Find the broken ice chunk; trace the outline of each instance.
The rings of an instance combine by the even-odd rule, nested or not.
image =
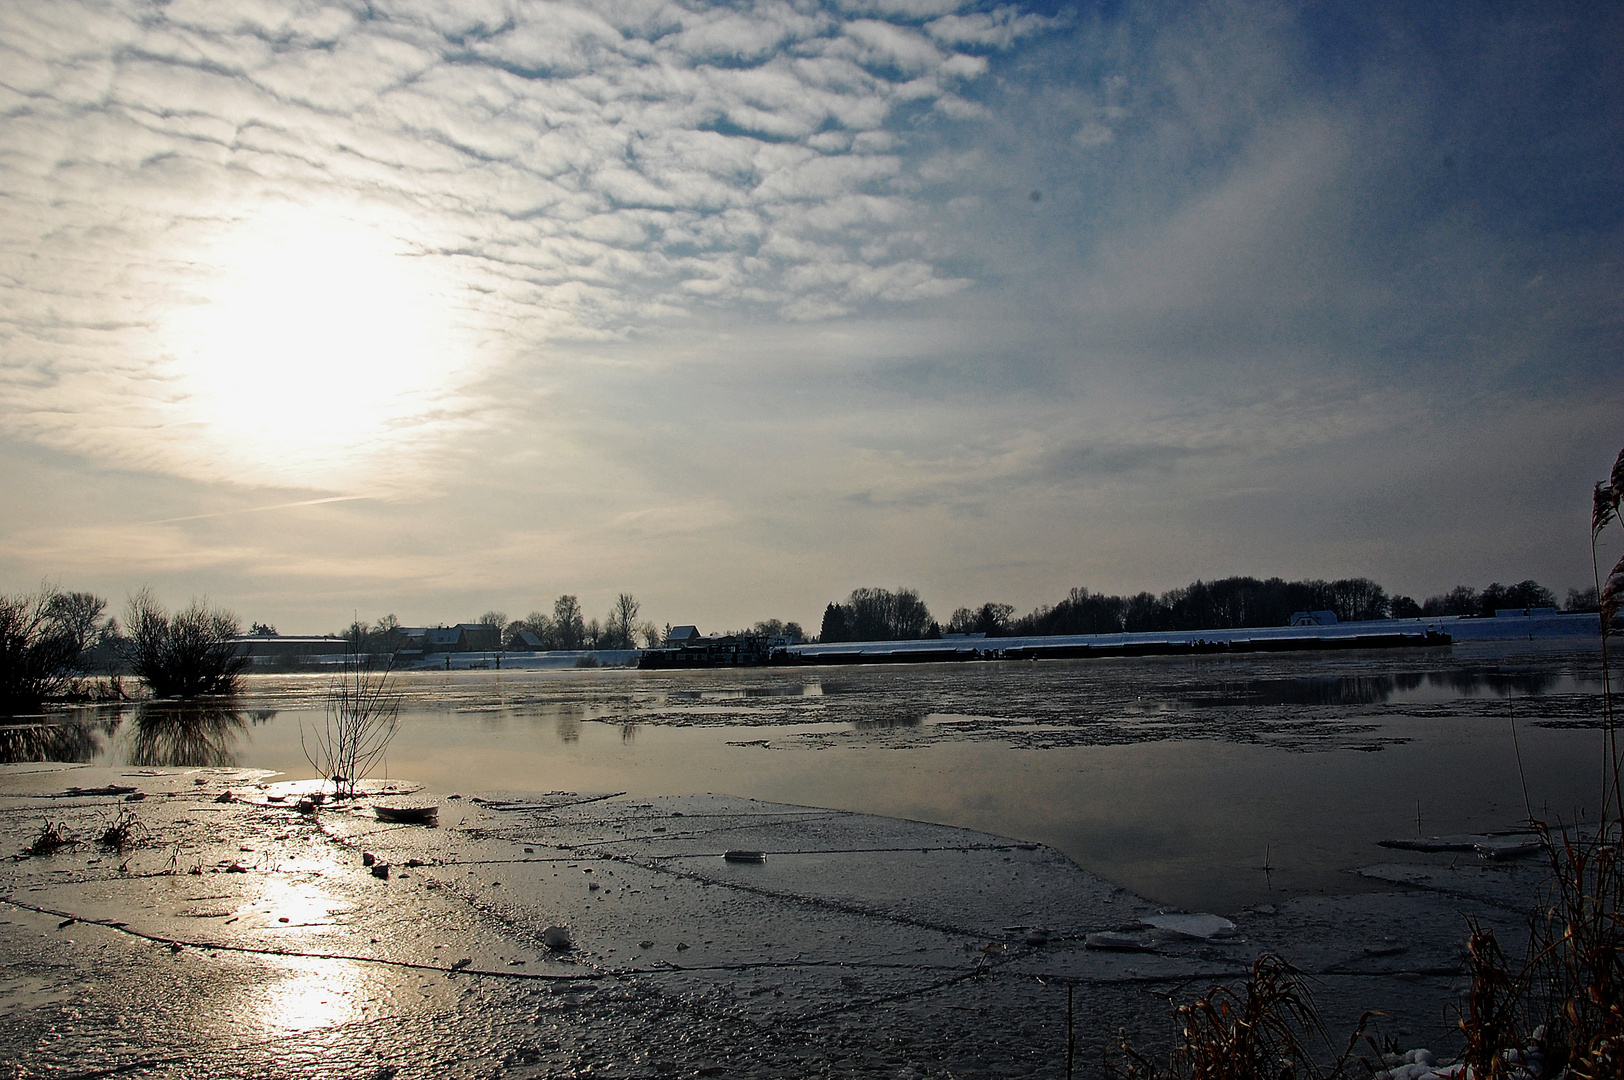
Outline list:
[[[1203,940],[1234,935],[1236,929],[1235,924],[1227,919],[1212,914],[1161,914],[1143,917],[1140,921],[1145,925],[1183,937]]]

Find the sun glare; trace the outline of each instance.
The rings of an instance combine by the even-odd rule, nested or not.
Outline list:
[[[280,472],[292,467],[323,473],[347,471],[365,461],[388,457],[393,444],[409,439],[456,387],[465,367],[449,321],[448,288],[428,262],[388,232],[341,219],[321,221],[303,219],[245,225],[221,243],[214,257],[203,262],[195,289],[202,300],[173,319],[172,349],[191,421],[213,434],[230,459]]]

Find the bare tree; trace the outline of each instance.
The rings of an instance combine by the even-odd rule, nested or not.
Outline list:
[[[554,604],[553,627],[556,635],[557,647],[564,649],[576,649],[580,648],[586,636],[586,627],[579,601],[575,595],[567,594],[558,597]]]
[[[640,609],[640,604],[630,593],[620,593],[609,613],[608,619],[607,636],[609,647],[627,649],[636,648],[636,636],[639,626],[637,619]]]
[[[0,714],[36,710],[43,701],[68,691],[83,648],[74,626],[58,616],[56,600],[61,594],[48,587],[36,594],[0,598]]]
[[[88,592],[55,592],[50,598],[48,605],[50,615],[74,641],[80,658],[96,643],[102,614],[106,607],[106,600]]]
[[[528,632],[535,635],[543,648],[548,649],[558,647],[554,625],[550,617],[539,611],[532,611],[523,619],[509,624],[504,635],[504,645],[509,648],[514,648],[519,633]]]

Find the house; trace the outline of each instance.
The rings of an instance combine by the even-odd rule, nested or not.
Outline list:
[[[667,646],[674,647],[698,642],[702,638],[696,626],[690,625],[683,625],[672,628],[667,635],[666,642]]]
[[[545,643],[533,631],[523,630],[516,633],[513,638],[512,647],[518,650],[537,651],[545,651],[546,647]]]
[[[1311,612],[1296,612],[1291,615],[1288,625],[1293,627],[1302,626],[1324,626],[1335,625],[1338,621],[1335,611],[1323,610]]]
[[[455,629],[459,633],[459,651],[495,651],[501,648],[501,628],[487,623],[459,624]]]
[[[435,627],[425,629],[423,640],[423,649],[425,653],[462,651],[460,628]]]

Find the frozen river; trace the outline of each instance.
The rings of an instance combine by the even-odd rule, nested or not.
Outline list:
[[[917,819],[1043,842],[1110,880],[1167,905],[1222,913],[1285,895],[1361,888],[1348,869],[1393,857],[1374,844],[1385,838],[1513,828],[1532,810],[1553,819],[1594,813],[1601,763],[1599,657],[1592,642],[1465,644],[1446,649],[1064,662],[688,672],[599,670],[422,672],[393,677],[403,698],[400,729],[380,774],[421,781],[442,792],[503,789],[624,791],[644,796],[709,792]],[[107,764],[240,765],[310,775],[299,731],[322,722],[328,675],[251,676],[234,708],[182,713],[156,706],[83,712],[54,755]]]

